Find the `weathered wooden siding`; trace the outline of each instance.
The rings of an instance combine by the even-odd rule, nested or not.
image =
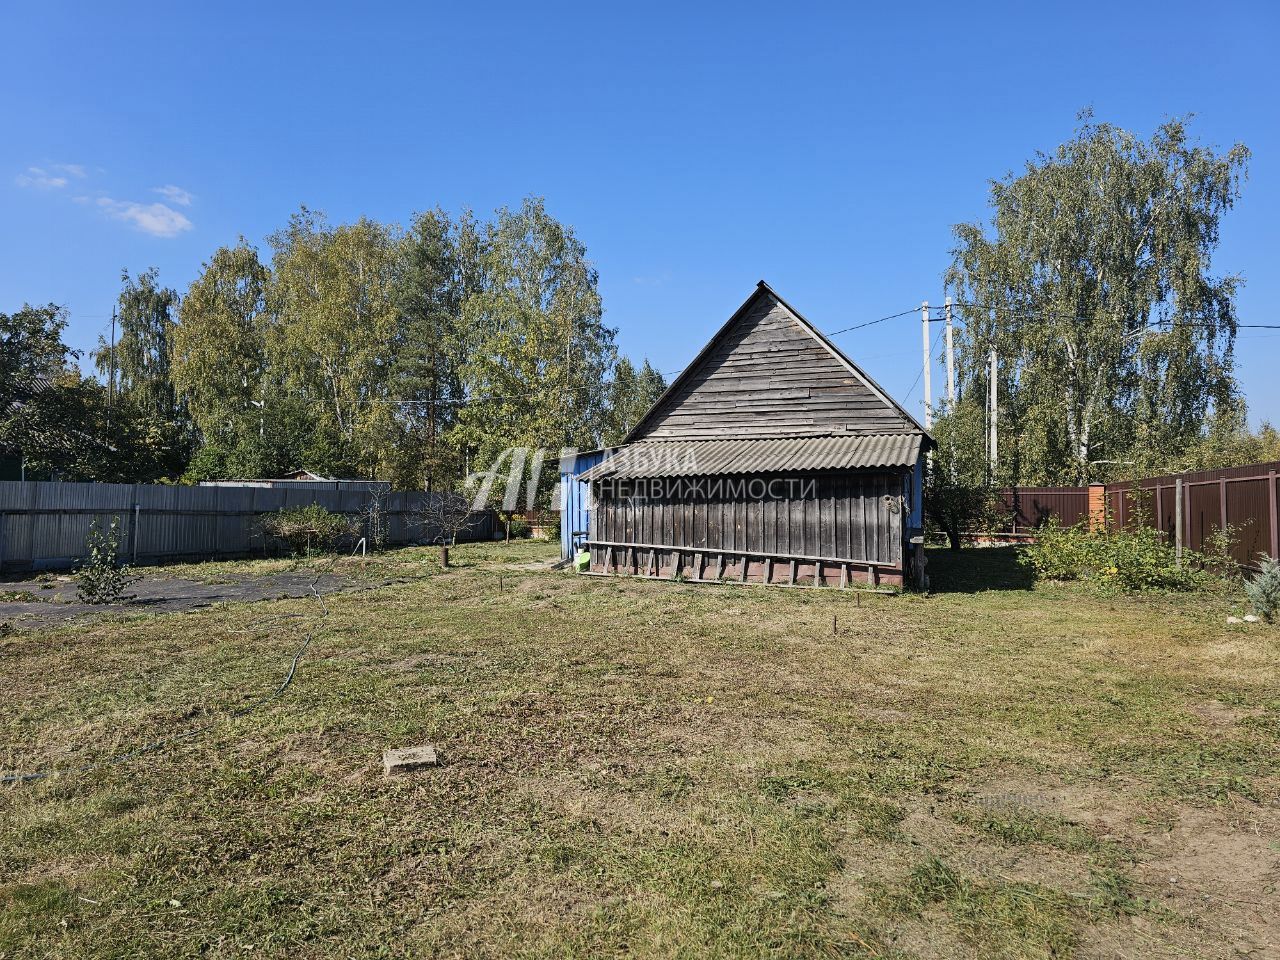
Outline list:
[[[845,433],[890,433],[918,429],[846,367],[769,292],[762,289],[745,307],[677,387],[647,415],[633,439],[741,438],[827,435]]]
[[[813,575],[818,561],[868,568],[875,566],[898,579],[903,564],[904,472],[843,472],[795,477],[797,494],[805,492],[802,484],[812,480],[811,496],[771,499],[752,489],[752,481],[768,483],[770,476],[710,478],[704,493],[696,486],[683,485],[676,495],[631,496],[643,487],[631,482],[597,484],[591,522],[592,568],[600,572],[646,572],[645,565],[651,563],[659,575],[670,574],[681,553],[702,554],[699,563],[717,562],[717,554],[727,553],[726,567],[731,574],[740,569],[741,557],[780,560],[789,577],[787,565],[792,558],[805,563],[804,570]],[[838,565],[825,572],[828,580],[839,574]],[[715,484],[716,479],[735,481],[732,485]],[[752,580],[762,578],[758,563]],[[651,558],[654,548],[663,548]]]

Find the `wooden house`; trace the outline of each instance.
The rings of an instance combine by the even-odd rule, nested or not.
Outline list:
[[[925,454],[934,443],[919,423],[763,281],[616,448],[578,478],[590,487],[590,572],[665,578],[843,586],[856,582],[903,585],[922,575],[921,489]]]

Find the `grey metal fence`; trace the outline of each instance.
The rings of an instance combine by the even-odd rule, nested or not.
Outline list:
[[[363,514],[375,493],[382,494],[388,544],[431,542],[440,534],[418,522],[429,499],[441,494],[390,491],[384,485],[354,482],[221,484],[197,486],[4,481],[0,483],[0,571],[19,571],[66,568],[83,556],[85,539],[95,518],[104,526],[119,517],[122,559],[138,564],[265,554],[275,546],[262,535],[261,517],[277,511],[316,503],[331,511],[353,515]],[[492,512],[475,512],[462,539],[491,540],[496,526]]]

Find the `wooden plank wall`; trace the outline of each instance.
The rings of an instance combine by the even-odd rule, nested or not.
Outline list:
[[[770,295],[762,291],[694,368],[678,389],[648,414],[636,439],[740,438],[815,435],[850,432],[868,434],[901,432],[907,424],[903,417],[866,387]]]
[[[749,496],[628,496],[638,489],[634,484],[597,485],[591,523],[591,542],[659,546],[712,555],[725,551],[735,556],[745,554],[763,559],[772,556],[860,562],[900,573],[903,565],[904,475],[887,472],[859,471],[796,477],[797,481],[815,480],[813,497],[789,499],[754,498]],[[608,572],[621,551],[592,546],[592,569]],[[767,476],[730,478],[738,480],[771,479]]]
[[[85,539],[95,517],[103,527],[118,516],[121,528],[121,559],[130,562],[144,563],[175,559],[205,559],[262,553],[273,545],[264,543],[259,521],[267,513],[317,503],[335,512],[357,515],[365,509],[370,497],[367,487],[254,486],[186,486],[0,481],[0,570],[19,571],[69,567],[83,555]],[[389,544],[431,542],[439,531],[424,530],[415,518],[429,494],[424,492],[391,492],[386,499]],[[468,539],[491,539],[496,527],[491,511],[475,513]]]

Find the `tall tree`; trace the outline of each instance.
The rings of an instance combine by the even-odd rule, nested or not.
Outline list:
[[[122,289],[118,299],[118,337],[113,347],[101,336],[93,356],[98,371],[109,379],[114,377],[116,393],[121,402],[166,422],[177,422],[180,418],[180,409],[171,374],[171,344],[179,298],[173,289],[160,286],[157,269],[151,268],[133,279],[127,271],[122,272]]]
[[[620,357],[615,365],[607,390],[607,405],[604,412],[600,444],[610,446],[618,444],[663,393],[667,386],[665,379],[646,359],[638,371],[628,358]]]
[[[118,299],[118,338],[113,346],[101,336],[92,357],[98,372],[108,380],[107,392],[113,397],[107,413],[106,429],[116,449],[122,475],[136,468],[138,481],[177,476],[183,471],[195,444],[191,421],[174,385],[171,367],[172,345],[179,299],[175,290],[160,285],[157,271],[153,267],[133,279],[127,270],[122,272],[122,289]]]
[[[25,306],[11,314],[0,313],[0,457],[12,461],[15,473],[20,462],[52,469],[61,465],[61,452],[74,449],[76,434],[74,419],[58,415],[64,412],[58,389],[75,355],[62,339],[67,322],[65,311],[55,304],[42,307]]]
[[[174,384],[206,442],[226,441],[247,430],[258,431],[265,401],[261,384],[266,373],[265,336],[267,323],[266,298],[271,273],[260,261],[256,250],[243,239],[234,247],[219,247],[191,285],[181,304],[180,321],[173,335],[172,373]]]
[[[585,247],[572,230],[549,215],[541,198],[528,198],[517,212],[503,208],[486,230],[478,259],[480,267],[477,289],[466,298],[462,312],[469,356],[462,375],[468,401],[461,411],[454,441],[467,448],[476,467],[492,463],[503,449],[512,446],[546,447],[595,445],[599,439],[606,402],[602,385],[616,357],[615,331],[603,323],[597,273],[587,258]]]
[[[958,295],[965,322],[959,353],[960,387],[970,396],[981,396],[986,387],[988,351],[997,352],[1002,480],[1030,483],[1086,482],[1112,461],[1157,462],[1200,438],[1211,415],[1239,403],[1232,371],[1237,277],[1212,272],[1221,216],[1236,202],[1249,153],[1241,144],[1222,154],[1190,142],[1183,120],[1167,121],[1148,141],[1085,114],[1075,136],[1050,154],[1038,154],[1022,174],[991,183],[991,229],[975,224],[959,224],[947,284]]]
[[[318,435],[325,437],[328,461],[315,467],[376,477],[385,469],[387,450],[383,440],[391,429],[395,411],[387,392],[399,317],[397,274],[401,264],[399,240],[391,228],[364,218],[350,225],[330,226],[321,217],[304,208],[292,217],[287,228],[272,236],[274,276],[269,301],[275,319],[267,343],[268,358],[288,395],[312,406]]]
[[[456,452],[444,439],[455,423],[465,395],[461,376],[466,344],[461,327],[461,307],[475,272],[476,225],[466,213],[455,223],[438,208],[417,215],[403,241],[398,294],[398,312],[389,387],[396,408],[391,439],[395,452],[392,474],[397,485],[438,489],[457,482],[460,469]]]

